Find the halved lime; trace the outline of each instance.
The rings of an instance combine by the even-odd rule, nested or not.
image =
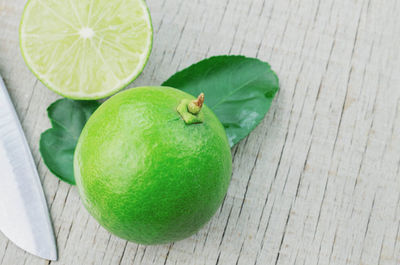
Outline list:
[[[65,97],[76,99],[94,99],[103,98],[115,93],[130,83],[141,73],[148,59],[152,45],[152,26],[148,8],[143,0],[31,0],[26,4],[20,27],[20,45],[23,56],[28,66],[32,71],[47,87]]]

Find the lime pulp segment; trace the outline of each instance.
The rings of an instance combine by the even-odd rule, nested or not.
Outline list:
[[[96,99],[105,97],[113,94],[124,87],[136,78],[144,68],[150,53],[152,45],[152,29],[151,20],[147,6],[143,0],[31,0],[26,4],[20,27],[20,43],[23,56],[27,64],[32,71],[47,87],[64,96],[75,99]]]

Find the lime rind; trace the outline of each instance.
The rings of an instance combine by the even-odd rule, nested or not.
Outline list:
[[[20,43],[21,54],[31,72],[48,88],[61,96],[77,100],[94,100],[104,98],[112,95],[125,88],[141,74],[148,61],[151,53],[153,41],[153,27],[149,9],[144,0],[136,0],[143,9],[144,20],[148,27],[148,33],[145,45],[142,46],[146,47],[144,52],[140,54],[140,59],[136,67],[129,76],[125,77],[124,79],[118,80],[117,84],[110,89],[106,88],[102,89],[98,92],[94,93],[86,93],[80,90],[76,92],[72,92],[67,89],[63,89],[54,84],[51,80],[40,74],[36,68],[34,63],[31,63],[30,55],[25,52],[23,30],[26,22],[25,17],[30,4],[34,1],[46,1],[44,0],[29,0],[25,5],[19,29]]]

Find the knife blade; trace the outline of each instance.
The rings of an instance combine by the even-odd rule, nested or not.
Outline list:
[[[57,260],[57,250],[52,226],[46,201],[39,176],[21,125],[4,83],[0,75],[0,231],[19,247],[30,253],[45,259],[52,260]]]

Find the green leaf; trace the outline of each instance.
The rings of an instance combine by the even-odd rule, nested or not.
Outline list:
[[[44,162],[52,173],[62,180],[70,184],[75,184],[73,168],[73,159],[75,148],[81,132],[85,124],[91,115],[98,107],[100,103],[96,101],[76,101],[68,99],[60,99],[49,106],[47,110],[52,127],[41,134],[40,143],[40,152]]]
[[[255,58],[249,58],[242,56],[216,56],[202,61],[187,68],[177,73],[167,80],[163,85],[177,88],[197,97],[201,92],[205,92],[206,103],[215,113],[225,127],[231,147],[248,135],[261,121],[267,112],[275,95],[279,88],[279,80],[268,64]],[[40,152],[44,162],[51,172],[62,180],[71,184],[75,184],[73,168],[73,158],[76,145],[82,130],[87,121],[92,114],[101,104],[96,101],[75,101],[68,99],[60,99],[49,106],[47,112],[53,127],[41,134],[40,143]]]
[[[231,146],[233,146],[250,133],[261,121],[269,109],[272,101],[279,88],[279,81],[277,76],[271,69],[270,65],[255,58],[249,58],[242,56],[217,56],[206,59],[183,70],[175,74],[162,84],[162,85],[180,89],[196,97],[203,91],[205,96],[206,105],[211,108],[222,123],[225,128]]]

